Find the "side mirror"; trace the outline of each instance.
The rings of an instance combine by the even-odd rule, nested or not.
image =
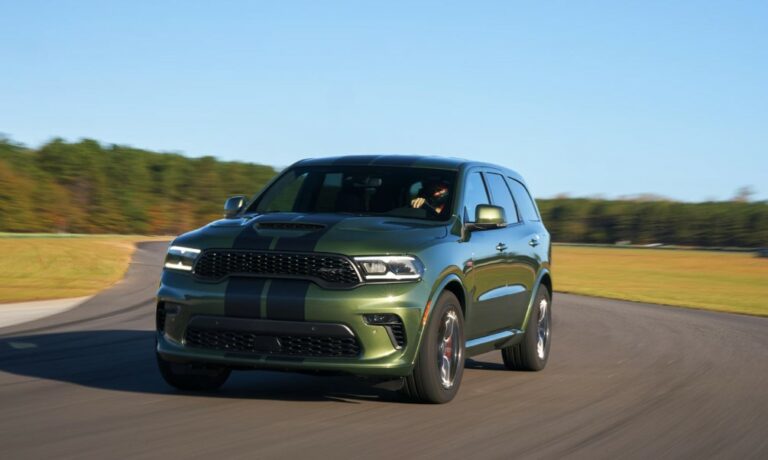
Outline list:
[[[473,222],[466,223],[468,230],[479,230],[505,227],[507,225],[504,208],[498,206],[480,204],[482,205],[477,205],[475,212],[475,221]]]
[[[246,206],[247,201],[246,197],[241,195],[229,197],[225,202],[224,209],[224,218],[232,218],[236,217],[239,212]]]

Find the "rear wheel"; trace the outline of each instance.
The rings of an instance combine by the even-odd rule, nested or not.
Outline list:
[[[512,370],[540,371],[546,366],[548,360],[551,340],[551,296],[545,286],[540,286],[532,308],[531,315],[522,341],[515,345],[502,349],[502,357],[506,368]]]
[[[212,391],[217,389],[223,385],[229,377],[231,370],[225,367],[219,366],[195,363],[178,363],[165,360],[159,353],[156,353],[157,362],[161,374],[164,380],[170,385],[178,389],[186,391]]]
[[[438,298],[432,314],[432,319],[426,327],[413,372],[405,380],[404,391],[415,401],[427,403],[444,403],[452,400],[458,391],[463,376],[465,352],[464,329],[464,320],[460,304],[455,295],[447,291]]]

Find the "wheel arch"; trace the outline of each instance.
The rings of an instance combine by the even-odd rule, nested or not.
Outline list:
[[[436,283],[429,298],[422,317],[422,321],[420,325],[416,346],[416,350],[420,350],[423,345],[423,341],[424,333],[433,316],[434,308],[441,294],[446,291],[450,292],[458,298],[464,319],[466,318],[467,310],[467,293],[462,279],[457,272],[450,272],[442,277],[440,281]],[[418,354],[418,352],[414,354],[412,364],[414,364]]]
[[[442,293],[448,291],[455,295],[459,301],[463,316],[466,318],[467,310],[467,294],[461,277],[455,273],[449,273],[441,279],[441,280],[432,291],[423,315],[421,327],[422,332],[431,319],[434,311],[434,306]]]
[[[553,286],[552,282],[551,275],[548,270],[545,270],[541,277],[540,284],[545,286],[548,290],[550,296],[553,296]]]
[[[444,291],[448,291],[452,293],[456,296],[459,301],[463,316],[466,318],[466,293],[463,284],[457,279],[451,279],[438,293],[438,294],[435,298],[435,302],[441,293]]]
[[[522,326],[522,331],[526,330],[529,322],[534,302],[540,289],[544,286],[548,290],[551,299],[553,296],[553,286],[551,272],[547,269],[542,269],[537,278],[533,289],[531,295],[524,320]]]

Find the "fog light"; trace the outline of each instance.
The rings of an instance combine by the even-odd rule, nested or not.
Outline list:
[[[401,319],[398,315],[389,313],[378,313],[376,314],[365,314],[364,317],[366,323],[370,325],[383,326],[386,331],[388,336],[391,341],[394,348],[400,350],[405,346],[406,338],[405,328]]]
[[[364,315],[365,323],[372,325],[386,325],[397,324],[401,323],[400,319],[397,315],[393,314],[383,313],[384,314],[368,314]]]

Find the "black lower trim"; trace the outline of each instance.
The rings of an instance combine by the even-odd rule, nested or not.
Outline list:
[[[312,357],[323,358],[353,358],[361,355],[361,347],[354,333],[346,325],[330,323],[310,323],[299,321],[283,321],[203,316],[194,316],[190,322],[185,332],[185,345],[194,348],[223,351],[229,356],[291,357],[293,360]]]
[[[345,325],[336,323],[326,323],[314,322],[269,320],[196,315],[189,320],[188,328],[207,330],[224,330],[248,332],[267,335],[291,335],[325,337],[356,337],[351,329]]]

